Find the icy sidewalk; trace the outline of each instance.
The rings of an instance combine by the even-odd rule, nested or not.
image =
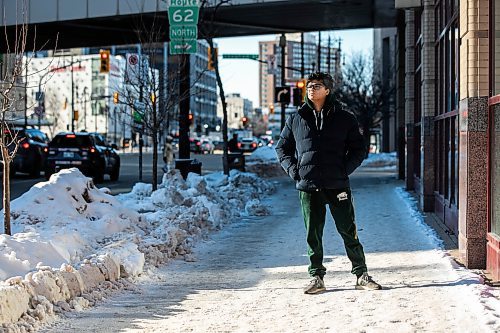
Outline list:
[[[431,230],[421,224],[418,214],[410,208],[408,201],[397,187],[401,185],[386,174],[359,173],[353,181],[353,186],[360,239],[364,245],[369,269],[376,280],[384,285],[384,290],[375,292],[354,290],[354,277],[349,273],[350,267],[340,238],[336,233],[330,216],[325,230],[326,278],[327,292],[317,295],[303,295],[302,288],[309,280],[306,273],[308,261],[305,251],[305,234],[298,201],[298,195],[289,181],[283,181],[278,191],[267,203],[274,207],[272,216],[245,219],[212,236],[211,240],[196,247],[194,254],[198,260],[194,262],[176,261],[160,269],[157,280],[142,284],[139,292],[117,297],[96,308],[86,311],[46,329],[46,332],[330,332],[477,332],[499,331],[497,291],[480,284],[478,276],[467,270],[454,267],[446,254],[440,250]]]

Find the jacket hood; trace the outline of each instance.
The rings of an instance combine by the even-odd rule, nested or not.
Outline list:
[[[324,108],[327,107],[333,106],[335,103],[335,97],[333,93],[331,93],[326,97]],[[313,110],[314,110],[314,105],[312,101],[308,98],[307,93],[304,99],[304,101],[307,106]]]

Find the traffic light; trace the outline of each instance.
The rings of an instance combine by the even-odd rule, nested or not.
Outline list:
[[[246,127],[246,126],[248,122],[248,118],[246,117],[242,117],[242,120],[241,118],[243,126]]]
[[[302,94],[302,90],[299,88],[293,88],[293,106],[301,106],[303,102]]]
[[[114,92],[113,95],[113,102],[114,104],[118,104],[119,102],[119,94],[118,92]]]
[[[76,122],[77,121],[79,120],[79,112],[78,110],[74,110],[73,114],[73,118]]]
[[[193,123],[193,114],[190,113],[188,116],[188,121],[190,127]]]
[[[100,50],[100,73],[109,73],[110,69],[110,51],[108,50]]]
[[[303,103],[304,99],[306,95],[306,79],[302,79],[296,82],[296,86],[293,90],[293,105],[296,106],[301,106]]]
[[[208,70],[214,71],[215,69],[215,60],[218,56],[218,48],[214,48],[214,54],[212,54],[212,50],[209,46],[208,48],[208,67],[207,65]]]
[[[156,96],[155,93],[151,93],[150,99],[151,97],[151,102],[154,104],[156,100]]]
[[[270,114],[274,114],[275,111],[274,106],[272,103],[269,108]]]

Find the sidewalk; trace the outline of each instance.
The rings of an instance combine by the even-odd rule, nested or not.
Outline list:
[[[176,261],[159,269],[157,280],[140,283],[138,292],[119,296],[95,308],[59,322],[44,331],[52,332],[282,332],[491,332],[500,330],[498,290],[481,284],[479,276],[468,270],[458,267],[440,247],[441,243],[434,232],[421,222],[422,217],[409,204],[410,197],[401,188],[403,183],[396,181],[391,173],[367,173],[361,170],[352,179],[359,235],[364,246],[370,274],[384,286],[384,290],[373,292],[356,290],[342,243],[329,216],[324,235],[327,274],[325,278],[327,292],[317,295],[304,295],[301,288],[308,282],[305,234],[297,193],[292,183],[286,179],[279,179],[280,189],[267,203],[274,208],[272,216],[245,219],[216,234],[195,249],[196,262]]]

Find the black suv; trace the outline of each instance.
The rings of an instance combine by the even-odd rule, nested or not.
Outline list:
[[[14,176],[16,172],[28,173],[33,177],[40,177],[40,171],[45,170],[45,165],[47,153],[47,145],[49,140],[46,134],[37,129],[31,128],[15,128],[10,130],[10,132],[6,132],[6,142],[11,142],[11,135],[15,136],[19,143],[18,149],[10,168],[10,172],[11,176]],[[14,145],[12,144],[8,146],[9,151],[14,150]]]
[[[93,177],[96,183],[103,182],[105,174],[109,174],[112,181],[118,180],[120,167],[120,158],[116,152],[116,145],[108,145],[100,134],[84,132],[76,133],[58,133],[49,144],[48,150],[47,165],[45,174],[47,179],[54,173],[62,169],[75,167],[81,170],[85,175]]]

